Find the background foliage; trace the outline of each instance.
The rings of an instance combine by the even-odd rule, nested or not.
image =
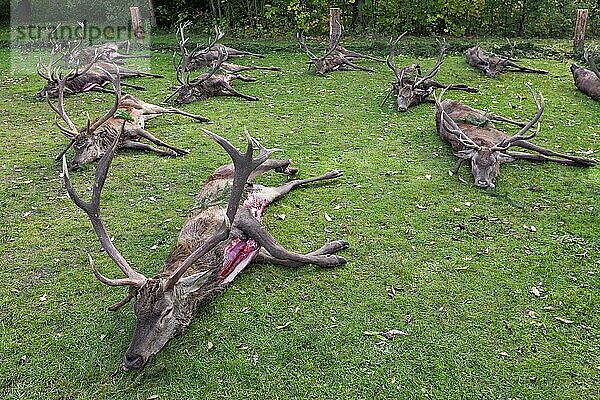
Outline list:
[[[323,34],[327,26],[328,7],[341,7],[344,25],[350,33],[393,34],[407,30],[414,35],[483,35],[551,38],[565,38],[572,34],[577,7],[590,9],[588,24],[588,33],[596,37],[600,31],[600,25],[595,18],[600,8],[600,2],[589,0],[347,0],[171,0],[134,0],[118,6],[110,5],[111,2],[85,2],[81,0],[71,0],[49,3],[42,0],[12,0],[14,9],[31,7],[31,18],[41,15],[52,20],[52,15],[80,14],[79,9],[85,10],[82,19],[105,18],[109,20],[127,13],[129,5],[139,5],[146,14],[155,18],[158,26],[167,29],[185,19],[194,19],[196,26],[206,31],[217,23],[228,31],[258,37],[285,35],[292,33],[299,29],[306,30],[313,34]],[[0,21],[9,22],[11,0],[0,0]]]
[[[564,37],[572,34],[577,8],[588,8],[590,12],[588,31],[593,34],[599,31],[595,16],[600,7],[597,1],[559,0],[349,0],[344,1],[310,0],[214,0],[207,1],[192,0],[154,0],[158,25],[165,27],[184,19],[194,19],[198,25],[210,26],[214,23],[218,23],[228,29],[256,35],[278,35],[301,29],[321,34],[327,25],[328,7],[335,6],[341,8],[345,27],[351,32],[362,33],[390,34],[407,30],[415,35],[444,34],[456,35],[487,34],[502,36]]]

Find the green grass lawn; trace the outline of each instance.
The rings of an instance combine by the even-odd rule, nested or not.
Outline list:
[[[468,166],[456,178],[447,174],[456,162],[451,150],[436,136],[433,105],[423,105],[399,115],[390,103],[379,106],[393,76],[384,64],[369,63],[378,73],[347,72],[318,77],[306,72],[305,55],[286,51],[272,52],[257,64],[281,66],[283,72],[253,72],[259,82],[234,84],[241,91],[262,98],[256,103],[233,98],[216,98],[183,107],[186,111],[204,114],[214,122],[202,125],[179,116],[164,116],[148,123],[148,129],[169,143],[192,150],[185,158],[163,158],[147,153],[123,152],[116,155],[103,195],[103,209],[108,228],[122,254],[139,271],[149,276],[160,269],[205,177],[228,160],[223,150],[200,132],[204,126],[242,147],[244,126],[266,146],[284,149],[278,156],[293,158],[302,178],[339,168],[346,172],[342,178],[296,190],[267,210],[264,223],[285,248],[308,253],[328,240],[347,239],[352,247],[341,253],[349,263],[339,268],[252,266],[201,312],[185,334],[171,341],[140,373],[118,371],[135,323],[131,305],[113,314],[106,309],[124,295],[125,289],[107,287],[95,279],[86,260],[89,252],[107,276],[119,276],[118,270],[103,253],[86,215],[68,200],[54,157],[67,142],[53,124],[54,116],[47,104],[31,98],[42,85],[38,76],[10,73],[8,49],[0,49],[0,150],[3,156],[0,165],[0,399],[236,398],[399,399],[600,399],[600,170],[519,161],[503,166],[495,194],[474,187]],[[437,79],[479,87],[480,94],[448,93],[448,97],[521,121],[532,117],[536,109],[525,83],[539,89],[547,100],[541,130],[534,142],[560,151],[600,158],[600,105],[575,89],[569,71],[570,60],[522,60],[526,65],[551,71],[549,75],[507,74],[493,81],[467,66],[462,55],[448,55]],[[151,68],[168,78],[135,80],[148,88],[138,96],[149,102],[162,102],[175,82],[169,50],[155,51]],[[110,95],[91,94],[68,98],[65,107],[78,126],[84,125],[86,111],[95,117],[110,107]],[[83,193],[94,178],[91,165],[73,174],[76,187]],[[391,340],[365,334],[393,329],[405,332]],[[287,179],[276,174],[258,180],[277,186]],[[418,60],[426,70],[436,62],[434,57]],[[415,56],[399,56],[398,64],[415,62]]]

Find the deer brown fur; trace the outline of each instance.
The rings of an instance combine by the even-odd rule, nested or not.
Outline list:
[[[600,72],[599,72],[594,59],[595,55],[586,49],[584,53],[584,58],[589,68],[580,67],[574,63],[570,65],[570,68],[574,81],[575,86],[583,93],[596,100],[600,100]]]
[[[340,177],[341,171],[333,171],[317,177],[290,181],[278,187],[268,187],[247,183],[257,176],[272,169],[288,175],[296,171],[290,167],[290,160],[268,160],[274,150],[267,150],[248,135],[248,145],[245,153],[240,152],[224,139],[210,132],[204,131],[226,150],[234,164],[222,166],[207,178],[196,199],[196,205],[191,211],[179,235],[176,245],[158,275],[148,278],[133,269],[113,244],[102,220],[100,205],[100,196],[117,143],[106,153],[98,164],[91,202],[86,203],[77,196],[69,178],[66,162],[63,157],[63,172],[68,193],[75,204],[87,213],[104,249],[124,273],[125,278],[111,279],[102,275],[89,257],[95,276],[102,282],[111,286],[126,286],[130,290],[125,298],[109,309],[116,310],[134,298],[136,325],[130,345],[123,359],[123,369],[140,368],[173,337],[179,334],[191,323],[196,310],[207,300],[223,290],[251,262],[280,264],[292,267],[310,264],[326,267],[342,265],[346,260],[333,254],[347,247],[348,243],[340,240],[327,243],[318,250],[304,255],[288,251],[278,244],[261,223],[265,207],[270,203],[284,196],[291,190],[308,183]]]
[[[486,76],[493,78],[504,72],[520,72],[542,74],[547,74],[548,71],[534,69],[522,66],[516,63],[512,60],[508,58],[488,53],[482,49],[479,45],[474,46],[474,47],[467,49],[465,53],[468,64],[483,71]]]

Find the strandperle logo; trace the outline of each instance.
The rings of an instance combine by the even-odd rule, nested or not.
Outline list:
[[[116,26],[103,26],[91,25],[84,21],[79,25],[75,26],[63,25],[52,26],[44,25],[34,25],[30,24],[24,25],[19,25],[13,28],[13,39],[18,41],[57,40],[61,41],[78,40],[82,38],[86,42],[91,45],[92,43],[103,40],[125,40],[134,38],[135,34],[131,24]]]

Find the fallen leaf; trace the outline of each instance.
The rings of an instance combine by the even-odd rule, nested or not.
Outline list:
[[[532,287],[530,290],[530,291],[534,296],[539,298],[541,295],[540,290],[536,287]]]
[[[258,362],[259,356],[256,352],[252,357],[252,362],[253,366],[256,366]]]
[[[283,221],[284,219],[285,221],[286,215],[287,214],[283,213],[281,214],[274,214],[274,216],[275,218]]]
[[[155,250],[159,247],[156,245],[154,245],[150,247],[150,250]]]
[[[563,323],[568,324],[572,324],[573,322],[574,321],[570,320],[560,317],[555,317],[555,319]]]
[[[241,343],[236,346],[236,348],[239,350],[247,350],[249,347],[246,345],[242,343]]]
[[[207,344],[207,351],[210,351],[214,346],[214,345],[210,340]]]
[[[501,352],[500,355],[501,356],[505,358],[508,358],[509,356],[510,355],[506,352]]]
[[[47,299],[47,294],[45,293],[41,296],[40,296],[39,300],[42,301],[46,301]]]
[[[527,310],[527,316],[533,319],[537,318],[537,314],[533,310],[529,310],[528,312]]]
[[[153,395],[149,396],[146,400],[155,400],[159,398],[159,395]]]
[[[99,340],[102,341],[107,337],[105,336],[107,335],[103,334],[101,336],[100,334]]]
[[[461,209],[457,207],[453,207],[453,211],[457,213],[461,211]]]
[[[425,174],[425,178],[428,180],[431,180],[432,179],[432,175],[428,174],[426,176]]]
[[[398,336],[406,336],[407,334],[406,332],[399,330],[389,330],[387,331],[382,333],[381,335],[386,338],[386,339],[391,340]]]
[[[293,322],[289,321],[285,323],[286,324],[276,326],[276,329],[281,330],[288,328],[291,324]]]
[[[325,219],[329,222],[332,222],[332,218],[326,213],[324,215]]]

